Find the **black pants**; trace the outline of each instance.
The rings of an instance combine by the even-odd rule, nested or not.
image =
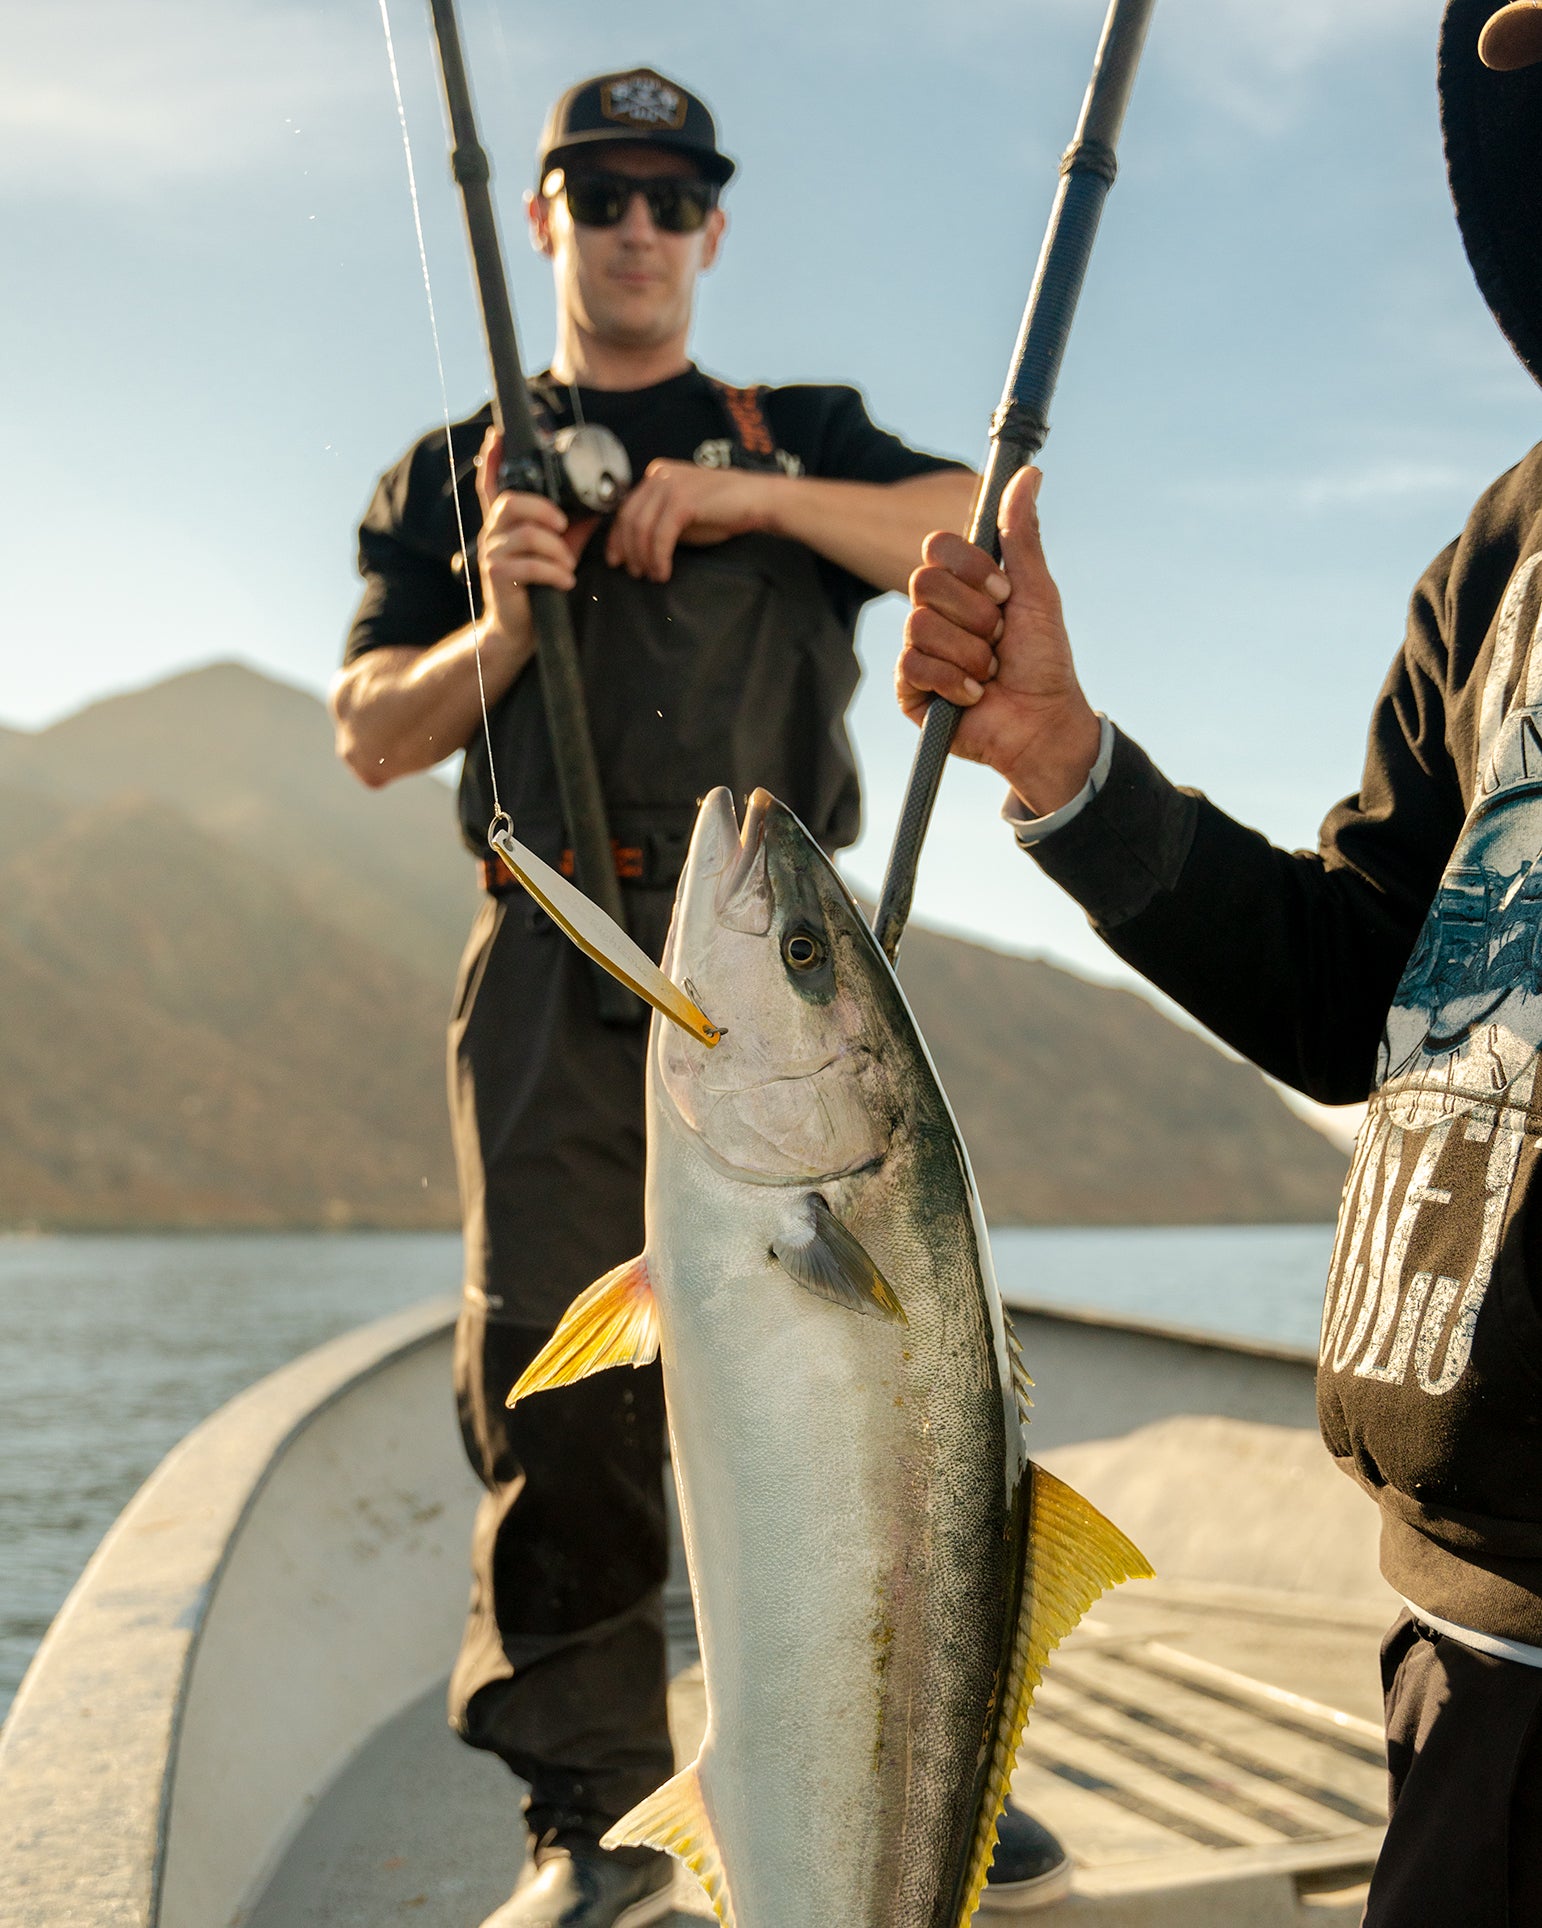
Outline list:
[[[522,896],[484,905],[464,957],[450,1034],[450,1092],[466,1241],[466,1295],[456,1337],[455,1390],[468,1457],[487,1489],[473,1530],[471,1609],[450,1685],[450,1721],[470,1744],[496,1752],[532,1787],[527,1817],[534,1836],[600,1833],[670,1776],[662,1590],[668,1564],[660,1369],[616,1369],[506,1409],[506,1394],[572,1300],[598,1276],[642,1250],[644,1029],[612,1029],[598,1023],[590,967]],[[656,949],[669,913],[669,893],[629,893],[633,933]]]
[[[1381,1647],[1392,1817],[1373,1879],[1363,1928],[1542,1928],[1542,1670],[1485,1655],[1420,1626],[1406,1611],[1392,1625]]]
[[[615,1370],[506,1409],[505,1394],[548,1335],[544,1331],[489,1323],[480,1307],[465,1306],[457,1329],[455,1386],[467,1453],[488,1487],[473,1530],[471,1611],[451,1683],[452,1720],[468,1743],[497,1753],[532,1786],[527,1818],[533,1836],[598,1835],[673,1772],[665,1703],[666,1663],[661,1591],[667,1559],[667,1523],[662,1486],[663,1406],[659,1367]]]

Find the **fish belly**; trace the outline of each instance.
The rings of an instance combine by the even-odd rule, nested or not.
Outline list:
[[[946,1918],[956,1864],[974,1817],[974,1773],[999,1659],[1004,1608],[1001,1443],[989,1444],[1000,1390],[976,1369],[977,1399],[949,1382],[936,1319],[913,1290],[909,1328],[861,1317],[806,1294],[767,1258],[779,1202],[776,1189],[699,1180],[677,1224],[660,1223],[657,1269],[671,1435],[702,1644],[709,1716],[698,1775],[733,1892],[737,1928],[937,1928]]]

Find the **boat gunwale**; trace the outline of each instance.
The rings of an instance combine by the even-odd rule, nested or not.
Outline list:
[[[1003,1303],[1011,1314],[1080,1326],[1102,1328],[1205,1350],[1222,1352],[1317,1369],[1318,1349],[1247,1335],[1224,1333],[1151,1318],[1144,1315],[1100,1308],[1079,1308],[1039,1299],[1006,1286],[1000,1286]]]
[[[130,1825],[146,1828],[148,1854],[117,1858],[134,1877],[110,1897],[93,1896],[94,1906],[114,1906],[113,1922],[153,1928],[160,1918],[169,1843],[169,1825],[185,1718],[205,1627],[234,1551],[266,1490],[294,1444],[346,1396],[416,1353],[440,1343],[455,1322],[459,1299],[440,1296],[339,1335],[261,1378],[211,1413],[171,1448],[125,1506],[83,1569],[35,1653],[0,1732],[0,1811],[24,1805],[29,1794],[49,1803],[48,1831],[61,1830],[77,1842],[120,1833],[93,1825],[92,1810],[122,1803],[122,1785],[103,1775],[75,1775],[69,1783],[84,1796],[74,1816],[60,1816],[49,1793],[6,1769],[28,1746],[34,1703],[43,1697],[42,1719],[55,1720],[60,1704],[47,1691],[83,1649],[132,1638],[135,1628],[152,1639],[172,1628],[186,1636],[175,1656],[158,1661],[162,1676],[131,1720],[163,1722],[165,1737],[153,1805],[147,1788]],[[148,1529],[175,1561],[170,1573],[158,1559],[154,1588],[176,1612],[156,1615],[135,1572],[143,1557],[135,1537]],[[202,1463],[170,1524],[153,1518],[195,1462]],[[210,1481],[210,1446],[236,1450]],[[91,1712],[107,1731],[120,1732],[98,1700]],[[122,1670],[126,1682],[143,1677],[132,1660]],[[117,1571],[121,1566],[134,1585],[123,1590]],[[113,1594],[132,1592],[133,1610]]]

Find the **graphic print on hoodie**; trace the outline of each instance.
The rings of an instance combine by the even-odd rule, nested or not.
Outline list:
[[[1542,1329],[1527,1260],[1539,1139],[1538,1056],[1542,1041],[1542,555],[1527,558],[1505,592],[1481,696],[1472,806],[1387,1019],[1373,1095],[1347,1181],[1323,1315],[1318,1406],[1329,1448],[1377,1495],[1389,1517],[1382,1561],[1390,1579],[1429,1611],[1490,1628],[1542,1639],[1542,1599],[1532,1615],[1501,1585],[1501,1602],[1476,1574],[1470,1595],[1459,1574],[1466,1562],[1526,1584],[1542,1554],[1542,1494],[1530,1478],[1542,1432]],[[1444,1548],[1436,1579],[1409,1530]]]

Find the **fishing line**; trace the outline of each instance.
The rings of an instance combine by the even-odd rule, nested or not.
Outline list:
[[[490,782],[494,812],[490,832],[502,822],[513,826],[502,807],[499,795],[483,669],[480,633],[471,575],[472,563],[462,511],[456,471],[449,400],[408,122],[388,9],[388,0],[378,0],[402,140],[413,218],[439,383],[451,493],[454,506],[473,643],[482,723],[487,750]]]

